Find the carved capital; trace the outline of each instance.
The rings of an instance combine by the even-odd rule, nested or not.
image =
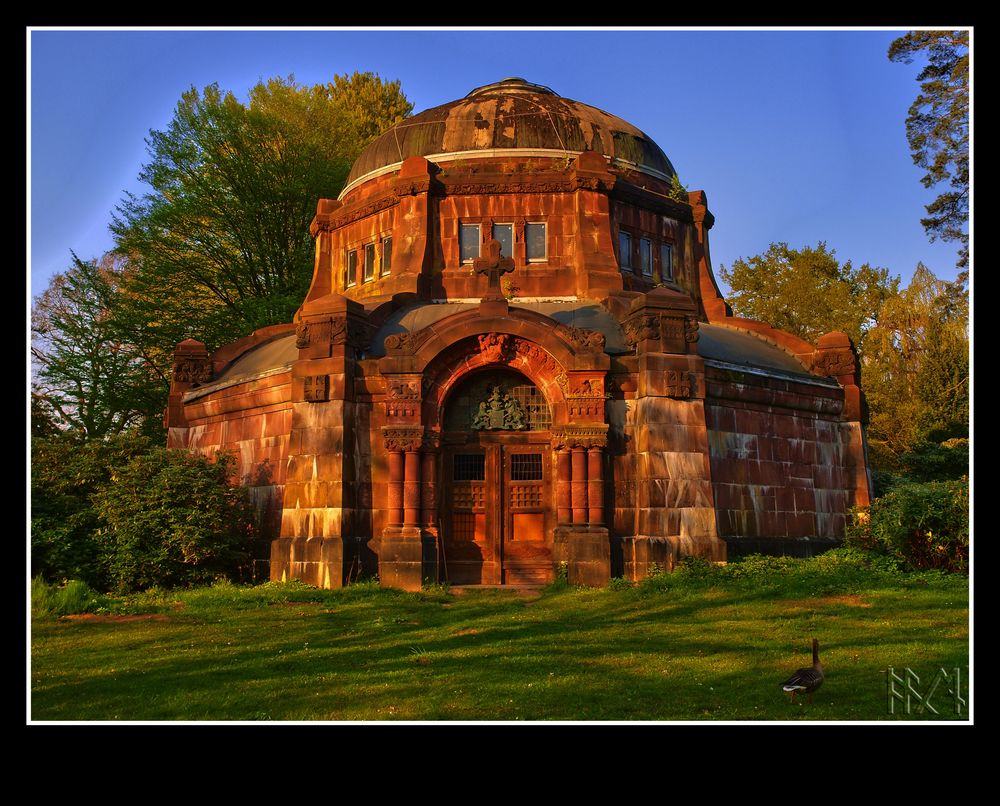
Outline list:
[[[207,357],[201,358],[186,358],[176,361],[174,366],[173,377],[176,382],[193,384],[198,383],[205,383],[212,380],[212,366]]]
[[[424,428],[417,426],[411,427],[382,427],[385,449],[388,451],[419,451],[424,441]]]
[[[605,448],[608,443],[608,436],[609,426],[604,423],[597,423],[585,426],[572,425],[559,428],[554,431],[551,445],[553,450],[557,450],[565,448]]]
[[[419,379],[389,379],[387,386],[387,390],[386,394],[387,398],[394,400],[419,400],[421,395],[421,383]]]
[[[854,354],[850,349],[840,349],[836,350],[820,350],[814,353],[811,363],[812,372],[819,375],[833,377],[838,377],[848,375],[854,376],[856,372],[856,362]]]
[[[440,449],[441,443],[441,434],[437,431],[427,430],[424,435],[423,448],[425,451],[436,452]]]
[[[603,380],[599,379],[586,379],[582,380],[571,380],[567,382],[566,397],[570,399],[581,398],[603,398],[607,397]]]

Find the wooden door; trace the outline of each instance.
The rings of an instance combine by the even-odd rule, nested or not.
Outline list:
[[[551,471],[550,453],[544,445],[504,445],[502,463],[502,541],[500,546],[502,573],[502,581],[506,584],[542,584],[550,582],[554,577],[552,558]]]

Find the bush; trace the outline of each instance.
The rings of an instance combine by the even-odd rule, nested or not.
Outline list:
[[[57,616],[90,612],[101,606],[102,598],[84,582],[77,580],[69,580],[60,585],[49,585],[39,576],[32,578],[31,595],[31,612],[33,617]]]
[[[245,488],[231,485],[236,462],[231,455],[218,454],[215,462],[184,451],[157,449],[135,457],[93,499],[102,524],[99,536],[108,581],[118,591],[128,591],[148,588],[186,586],[209,582],[217,578],[248,576],[250,552],[257,528]]]
[[[67,579],[79,579],[96,588],[105,589],[101,559],[101,547],[96,537],[100,524],[92,499],[97,492],[108,484],[114,472],[136,456],[150,450],[149,440],[129,434],[102,440],[84,441],[68,434],[60,433],[43,438],[32,438],[31,450],[31,573],[51,582]]]
[[[969,539],[969,489],[967,477],[958,480],[921,483],[900,483],[880,498],[874,500],[869,508],[853,511],[845,540],[849,547],[882,552],[905,562],[909,567],[920,570],[931,569],[967,572]]]

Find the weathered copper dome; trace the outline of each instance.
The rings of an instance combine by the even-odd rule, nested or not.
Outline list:
[[[622,119],[594,107],[562,97],[547,87],[530,83],[521,78],[506,78],[501,81],[474,89],[463,98],[422,112],[401,122],[370,144],[356,161],[348,178],[345,192],[359,180],[394,165],[411,156],[454,158],[465,152],[487,152],[495,150],[546,151],[577,153],[592,150],[611,158],[614,163],[668,180],[676,173],[670,162],[656,143],[640,130]]]

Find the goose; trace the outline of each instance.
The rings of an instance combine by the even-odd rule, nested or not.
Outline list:
[[[808,693],[810,704],[814,692],[821,686],[824,680],[824,671],[819,659],[819,642],[815,637],[812,641],[813,663],[811,667],[800,668],[782,684],[783,691],[790,693],[792,702],[794,703],[796,693]]]

